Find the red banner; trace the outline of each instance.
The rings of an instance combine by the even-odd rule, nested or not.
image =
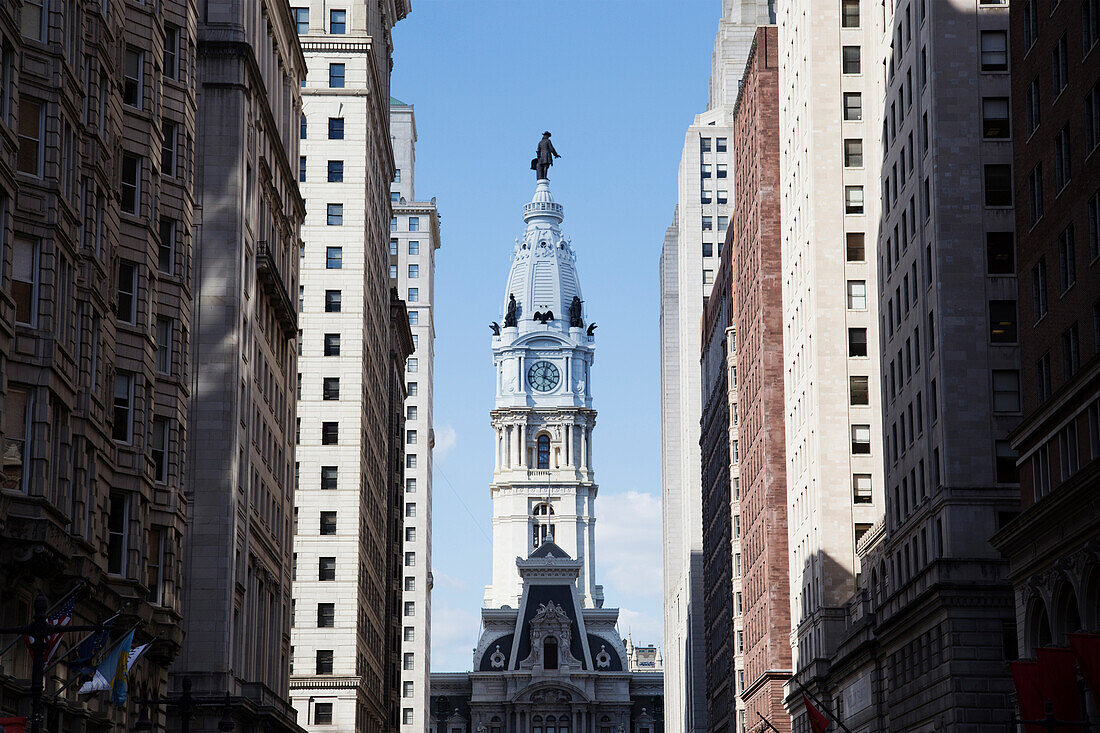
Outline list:
[[[1043,647],[1036,650],[1039,672],[1040,689],[1044,700],[1053,702],[1053,710],[1055,717],[1063,721],[1078,721],[1082,719],[1077,681],[1077,669],[1075,656],[1072,649]]]
[[[813,733],[826,733],[828,722],[827,718],[813,705],[807,696],[803,693],[804,704],[806,709],[810,724]]]
[[[1100,634],[1082,634],[1068,634],[1069,643],[1075,655],[1083,676],[1095,699],[1100,700]]]
[[[1039,663],[1032,661],[1014,661],[1009,664],[1016,689],[1021,720],[1038,720],[1045,717],[1043,700],[1039,677]],[[1037,725],[1025,725],[1025,733],[1044,733],[1044,727]]]
[[[26,717],[11,717],[9,718],[0,718],[0,733],[25,733]]]

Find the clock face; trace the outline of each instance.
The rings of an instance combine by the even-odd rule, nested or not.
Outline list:
[[[527,373],[527,379],[532,388],[541,392],[548,392],[556,387],[560,378],[559,368],[550,362],[544,361],[537,361],[529,369]]]

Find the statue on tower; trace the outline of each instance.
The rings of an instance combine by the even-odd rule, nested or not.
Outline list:
[[[572,300],[569,311],[570,315],[570,327],[583,327],[584,325],[582,315],[582,302],[579,297],[575,295]]]
[[[548,179],[548,168],[553,165],[553,159],[561,157],[557,152],[550,139],[551,135],[550,131],[545,131],[537,147],[536,157],[531,161],[531,169],[536,171],[538,180]]]

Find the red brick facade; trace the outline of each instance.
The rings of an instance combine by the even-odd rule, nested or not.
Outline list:
[[[739,416],[741,501],[742,522],[745,532],[742,544],[744,575],[742,582],[745,646],[745,680],[742,696],[746,703],[746,720],[751,729],[763,714],[778,731],[791,731],[791,723],[783,705],[783,684],[791,667],[783,380],[779,148],[778,47],[776,27],[761,27],[756,32],[735,111],[734,170],[736,177],[734,211],[726,248],[733,260],[736,298],[737,380]]]
[[[1013,440],[1019,452],[1022,507],[1027,508],[1080,473],[1096,477],[1100,426],[1088,416],[1096,413],[1100,392],[1100,116],[1100,8],[1094,0],[1054,4],[1049,0],[1014,3],[1011,9],[1012,113],[1020,303],[1021,381],[1024,417]],[[1056,73],[1055,62],[1064,56],[1065,74]],[[1037,193],[1034,180],[1042,180]]]

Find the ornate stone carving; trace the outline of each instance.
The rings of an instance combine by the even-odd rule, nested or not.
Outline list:
[[[494,652],[490,658],[490,663],[493,669],[503,669],[505,662],[505,656],[500,650],[499,644],[497,645]]]
[[[611,656],[607,651],[605,645],[601,645],[601,650],[597,655],[595,660],[597,668],[602,669],[609,669],[611,662]]]
[[[532,693],[530,699],[532,703],[555,704],[564,704],[572,702],[572,695],[567,691],[560,689],[549,689],[547,690],[540,690]]]

